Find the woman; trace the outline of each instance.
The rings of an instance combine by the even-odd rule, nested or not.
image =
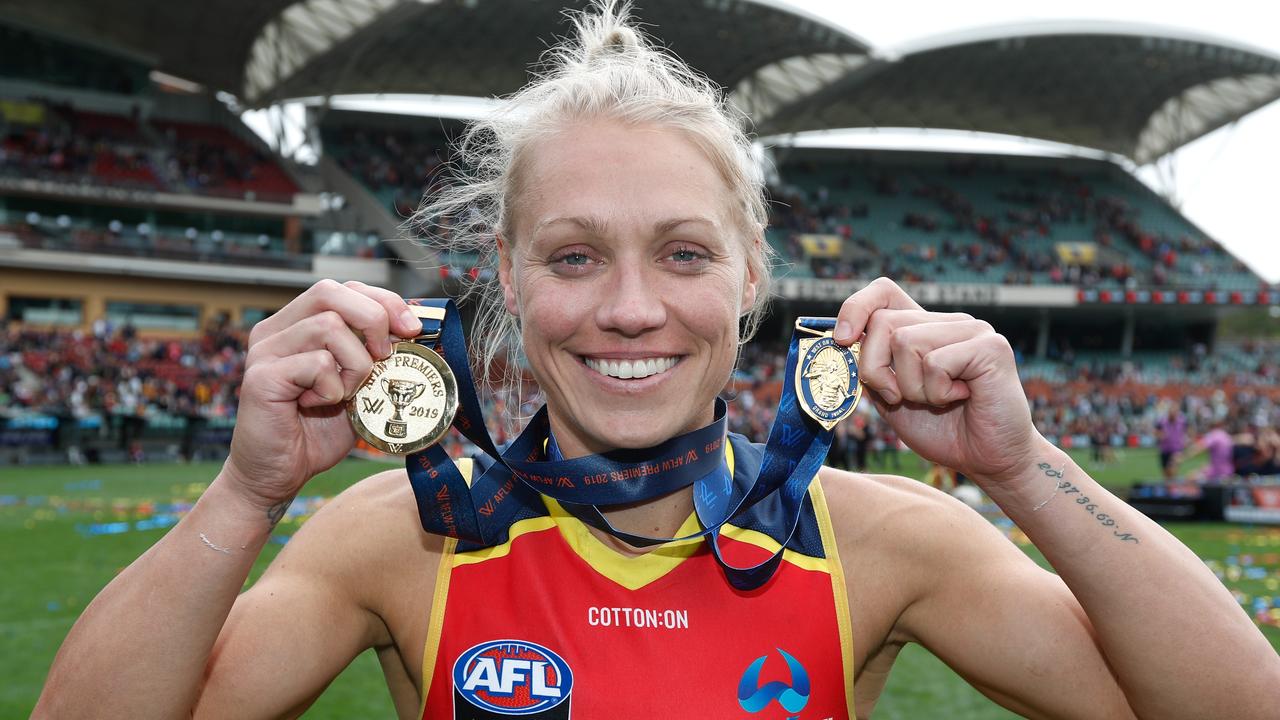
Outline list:
[[[354,440],[341,407],[394,336],[414,337],[421,326],[394,294],[357,283],[321,282],[253,330],[233,450],[219,476],[189,515],[99,595],[72,630],[52,669],[36,717],[285,717],[300,713],[357,653],[376,647],[401,717],[498,717],[532,708],[549,717],[739,717],[754,712],[825,717],[869,716],[899,649],[909,641],[924,644],[990,697],[1019,713],[1040,717],[1265,717],[1274,711],[1280,672],[1274,652],[1225,590],[1188,549],[1103,489],[1034,431],[1007,341],[968,316],[928,313],[883,279],[855,294],[841,306],[835,336],[841,345],[862,339],[861,374],[876,409],[911,448],[974,479],[1033,539],[1062,577],[1043,572],[962,504],[910,480],[822,469],[810,490],[808,551],[791,551],[768,585],[746,592],[731,589],[701,542],[643,551],[549,508],[499,547],[463,552],[450,540],[423,534],[403,470],[381,473],[353,487],[310,519],[251,590],[236,597],[273,524],[307,479],[342,459]],[[579,20],[579,43],[558,49],[552,70],[470,137],[488,142],[470,161],[480,177],[424,212],[468,219],[451,242],[496,236],[503,325],[513,327],[546,398],[554,443],[566,458],[657,444],[710,423],[738,351],[740,317],[750,329],[763,304],[768,282],[760,182],[741,134],[712,87],[676,61],[648,47],[611,4]],[[686,490],[607,511],[618,529],[669,538],[691,529],[692,491]],[[747,555],[770,544],[741,529],[725,545]],[[481,323],[475,337],[489,338],[495,325]]]
[[[1227,423],[1225,418],[1216,418],[1210,422],[1210,429],[1186,450],[1177,454],[1175,460],[1177,465],[1180,466],[1201,454],[1207,454],[1209,460],[1206,466],[1195,477],[1196,482],[1225,482],[1235,475],[1233,463],[1233,438],[1226,430]]]

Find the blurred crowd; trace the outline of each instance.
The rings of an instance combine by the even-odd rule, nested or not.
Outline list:
[[[159,190],[161,184],[146,144],[137,132],[134,118],[115,117],[76,112],[67,104],[45,103],[46,115],[43,123],[32,125],[0,122],[0,169],[27,178],[65,181],[77,184],[87,181],[129,188]]]
[[[225,321],[214,323],[197,338],[185,340],[143,338],[129,325],[117,327],[99,320],[90,331],[55,332],[24,329],[15,324],[0,325],[0,417],[13,418],[34,413],[75,420],[97,415],[143,418],[159,414],[227,419],[235,415],[239,380],[244,366],[244,342],[242,334],[229,328]]]
[[[868,229],[869,206],[864,201],[847,202],[859,168],[851,167],[832,183],[806,191],[794,186],[772,189],[770,227],[784,231],[789,260],[806,262],[798,235],[805,233],[835,234],[842,238],[846,246],[840,258],[816,257],[807,260],[815,277],[842,279],[883,275],[896,280],[914,282],[936,280],[959,268],[1007,284],[1060,283],[1089,288],[1106,282],[1126,286],[1160,287],[1190,277],[1203,287],[1213,287],[1215,272],[1247,273],[1247,269],[1206,238],[1185,233],[1169,234],[1140,224],[1137,213],[1126,197],[1102,194],[1091,180],[1059,170],[1047,170],[1033,182],[1009,180],[1014,187],[996,193],[1005,208],[977,205],[962,189],[973,174],[1000,169],[989,160],[953,160],[935,174],[923,176],[885,169],[864,169],[877,197],[911,197],[913,209],[904,212],[897,225],[940,238],[935,242],[913,242],[886,249],[884,240]],[[1089,225],[1091,236],[1071,238],[1092,241],[1097,248],[1091,260],[1062,258],[1045,244],[1026,241],[1053,236],[1057,227],[1070,223]],[[1137,253],[1151,260],[1139,270],[1131,260]]]
[[[1085,373],[1067,382],[1024,381],[1034,422],[1042,433],[1064,447],[1091,447],[1096,461],[1106,463],[1116,448],[1151,446],[1159,448],[1166,474],[1175,477],[1179,463],[1203,452],[1211,461],[1206,477],[1236,473],[1280,474],[1280,342],[1250,342],[1230,347],[1231,363],[1194,347],[1185,362],[1199,367],[1196,384],[1149,384],[1122,373],[1101,377]],[[234,418],[245,357],[245,334],[219,319],[191,339],[159,339],[140,336],[133,328],[98,321],[89,332],[32,330],[13,324],[0,326],[0,422],[38,414],[67,421],[101,418],[105,429],[137,436],[157,417],[196,419]],[[759,442],[766,441],[784,381],[785,349],[752,344],[745,347],[730,385],[723,392],[729,403],[729,428]],[[839,426],[828,461],[843,468],[866,469],[869,461],[889,470],[898,467],[901,442],[865,402],[856,415]],[[508,442],[542,402],[537,389],[527,382],[519,391],[481,392],[484,413],[498,444]],[[455,457],[473,450],[456,437],[447,442]]]
[[[271,158],[222,127],[211,124],[148,122],[136,109],[129,115],[112,115],[81,111],[66,103],[40,101],[44,115],[39,123],[9,122],[0,117],[0,172],[31,178],[79,184],[87,182],[118,188],[254,197],[288,202],[298,189]]]
[[[399,218],[407,218],[416,210],[425,193],[430,193],[435,183],[439,182],[444,158],[448,157],[447,143],[443,137],[415,135],[407,132],[378,131],[370,129],[340,128],[326,134],[326,146],[331,147],[343,168],[372,190],[390,192],[394,211]]]

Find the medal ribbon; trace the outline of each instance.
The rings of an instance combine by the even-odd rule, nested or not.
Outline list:
[[[717,398],[713,423],[648,449],[615,451],[565,460],[551,435],[546,406],[538,411],[520,435],[501,453],[493,442],[484,423],[470,370],[459,315],[451,299],[408,300],[409,304],[445,309],[445,321],[423,319],[423,336],[438,337],[440,350],[458,380],[459,410],[452,425],[493,462],[481,473],[479,463],[469,485],[439,444],[405,457],[423,528],[432,533],[450,536],[478,549],[505,543],[510,525],[521,513],[540,506],[539,494],[551,497],[583,522],[639,547],[704,537],[733,587],[746,591],[760,587],[773,575],[799,523],[809,484],[824,461],[833,434],[803,413],[790,382],[798,362],[798,328],[789,347],[782,397],[757,470],[751,453],[735,453],[736,472],[731,475],[724,460],[727,422],[727,405]],[[679,538],[657,538],[628,533],[613,527],[598,506],[640,502],[690,486],[702,531]],[[764,520],[764,529],[780,546],[766,561],[747,567],[731,566],[722,556],[719,544],[720,528],[734,517],[754,507]],[[801,327],[820,332],[834,327],[830,318],[801,318]]]

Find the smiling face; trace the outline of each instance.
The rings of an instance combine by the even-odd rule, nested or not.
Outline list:
[[[731,206],[733,195],[704,154],[681,133],[667,129],[599,121],[577,124],[531,148],[524,164],[520,195],[503,249],[500,275],[508,311],[519,316],[526,355],[546,398],[555,438],[568,457],[615,448],[648,447],[711,422],[714,398],[730,377],[736,354],[739,316],[754,300],[755,281],[747,266],[743,232]]]

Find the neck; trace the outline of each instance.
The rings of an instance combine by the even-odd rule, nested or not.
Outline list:
[[[601,508],[604,515],[615,528],[629,533],[654,537],[674,537],[694,509],[692,487],[686,487],[669,494],[638,503]],[[607,546],[624,555],[643,555],[658,546],[638,548],[599,529],[588,526],[589,531]]]
[[[674,537],[694,510],[692,485],[667,494],[628,504],[600,507],[601,511],[608,521],[618,530],[632,534],[654,537]],[[551,432],[561,456],[570,459],[606,452],[612,448],[594,447],[592,443],[584,442],[572,429],[557,421],[555,414],[550,415]],[[624,555],[642,555],[652,550],[654,546],[643,548],[634,546],[601,530],[588,525],[588,530],[607,546]],[[711,422],[715,411],[710,411],[704,424]],[[690,432],[698,428],[690,428],[685,432]]]

